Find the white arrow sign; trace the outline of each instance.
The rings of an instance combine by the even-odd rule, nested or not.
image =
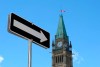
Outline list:
[[[41,32],[38,32],[35,30],[23,24],[16,20],[14,20],[14,26],[26,32],[27,32],[32,35],[40,39],[40,43],[41,42],[47,41],[47,39],[41,30],[39,31]]]
[[[32,40],[32,42],[39,45],[40,46],[44,47],[45,48],[49,48],[50,46],[50,33],[46,31],[41,28],[39,28],[39,27],[24,19],[13,13],[11,13],[8,18],[9,18],[8,29],[9,32],[18,36],[28,40]]]

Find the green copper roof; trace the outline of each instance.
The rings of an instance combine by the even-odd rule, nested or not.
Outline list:
[[[59,38],[64,38],[65,36],[65,39],[67,35],[64,23],[63,16],[61,13],[60,17],[58,27],[56,35],[56,39]]]

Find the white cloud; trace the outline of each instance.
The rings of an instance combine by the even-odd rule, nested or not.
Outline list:
[[[0,58],[0,63],[2,63],[4,59],[1,55]]]
[[[73,51],[73,62],[79,64],[84,61],[84,58],[79,54],[80,53],[74,50]]]

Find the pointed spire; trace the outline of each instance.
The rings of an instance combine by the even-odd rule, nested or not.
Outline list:
[[[70,40],[69,50],[72,54],[72,44]]]
[[[52,47],[56,46],[54,45],[54,41],[52,41]]]
[[[70,40],[70,44],[69,47],[72,48],[72,44]]]
[[[60,17],[58,27],[56,35],[56,39],[59,38],[66,38],[67,36],[67,35],[64,23],[63,16],[61,13]]]

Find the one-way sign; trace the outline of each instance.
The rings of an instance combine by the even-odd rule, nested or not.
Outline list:
[[[35,25],[24,19],[18,16],[13,13],[11,13],[8,19],[8,23],[9,21],[8,26],[8,31],[11,33],[16,34],[16,35],[26,39],[31,40],[35,43],[46,48],[49,48],[50,46],[50,34],[44,30]]]

